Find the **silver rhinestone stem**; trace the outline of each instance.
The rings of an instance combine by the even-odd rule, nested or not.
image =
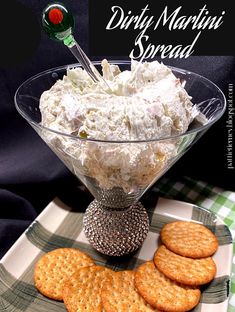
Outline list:
[[[138,202],[123,210],[106,209],[99,201],[95,200],[88,206],[83,219],[85,235],[92,246],[101,253],[112,256],[121,256],[133,252],[141,246],[148,233],[149,227],[149,222],[147,213],[142,204]]]

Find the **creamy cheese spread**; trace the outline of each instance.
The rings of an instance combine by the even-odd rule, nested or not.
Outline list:
[[[40,100],[40,109],[42,117],[41,124],[45,127],[67,134],[72,135],[72,137],[60,135],[50,131],[44,130],[41,134],[49,145],[74,173],[80,177],[87,176],[95,179],[100,187],[108,189],[115,187],[121,187],[125,192],[129,192],[138,187],[145,187],[166,169],[170,159],[176,155],[182,138],[169,139],[174,135],[185,133],[193,119],[197,116],[198,112],[191,102],[190,97],[169,68],[157,61],[140,63],[132,60],[131,70],[120,71],[118,65],[112,65],[103,59],[102,64],[103,76],[112,90],[99,83],[95,83],[83,69],[79,68],[69,69],[66,76],[59,80],[48,90],[43,93]],[[147,142],[146,140],[156,140],[161,138],[170,138],[165,140]],[[80,140],[85,139],[93,139],[99,141]],[[140,140],[145,142],[134,142]]]

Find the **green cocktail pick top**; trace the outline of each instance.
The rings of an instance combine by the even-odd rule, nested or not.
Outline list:
[[[50,38],[51,38],[58,41],[63,41],[65,45],[70,46],[68,45],[75,44],[74,39],[72,35],[72,33],[74,26],[74,19],[71,13],[67,10],[63,4],[59,3],[52,3],[54,4],[50,4],[44,9],[42,17],[42,22],[43,28]]]
[[[51,38],[57,41],[63,42],[70,50],[83,67],[87,72],[94,82],[101,82],[101,85],[105,88],[111,90],[110,86],[107,83],[103,78],[84,52],[74,38],[72,33],[75,24],[73,16],[65,6],[61,3],[53,3],[48,5],[44,10],[42,16],[42,25],[44,30],[48,35]]]

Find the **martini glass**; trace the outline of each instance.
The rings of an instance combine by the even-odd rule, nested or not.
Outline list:
[[[152,185],[219,119],[225,111],[226,103],[224,95],[214,83],[203,77],[191,72],[171,67],[174,74],[181,80],[186,90],[192,97],[192,101],[208,119],[207,124],[202,124],[199,119],[193,121],[186,133],[167,137],[138,141],[105,141],[85,138],[82,134],[71,134],[44,127],[41,122],[42,117],[39,107],[40,95],[46,90],[50,89],[58,79],[62,79],[68,68],[80,67],[80,64],[74,64],[45,71],[25,81],[17,90],[15,96],[15,104],[18,111],[28,122],[55,153],[89,190],[95,198],[88,207],[84,216],[84,232],[91,245],[97,250],[106,255],[119,256],[133,252],[141,246],[148,233],[149,225],[148,214],[139,200],[148,189]],[[117,64],[121,70],[130,70],[130,61],[110,61],[111,64]],[[100,62],[93,62],[97,69],[101,67]],[[203,161],[203,149],[198,157]]]

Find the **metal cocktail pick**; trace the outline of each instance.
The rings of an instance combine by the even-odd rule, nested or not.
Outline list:
[[[42,16],[42,24],[43,28],[50,38],[59,41],[63,42],[69,49],[89,75],[94,82],[101,82],[102,86],[106,87],[111,90],[111,88],[103,78],[84,52],[74,38],[72,33],[74,26],[74,19],[72,14],[68,10],[62,3],[54,3],[48,5],[44,10]]]

